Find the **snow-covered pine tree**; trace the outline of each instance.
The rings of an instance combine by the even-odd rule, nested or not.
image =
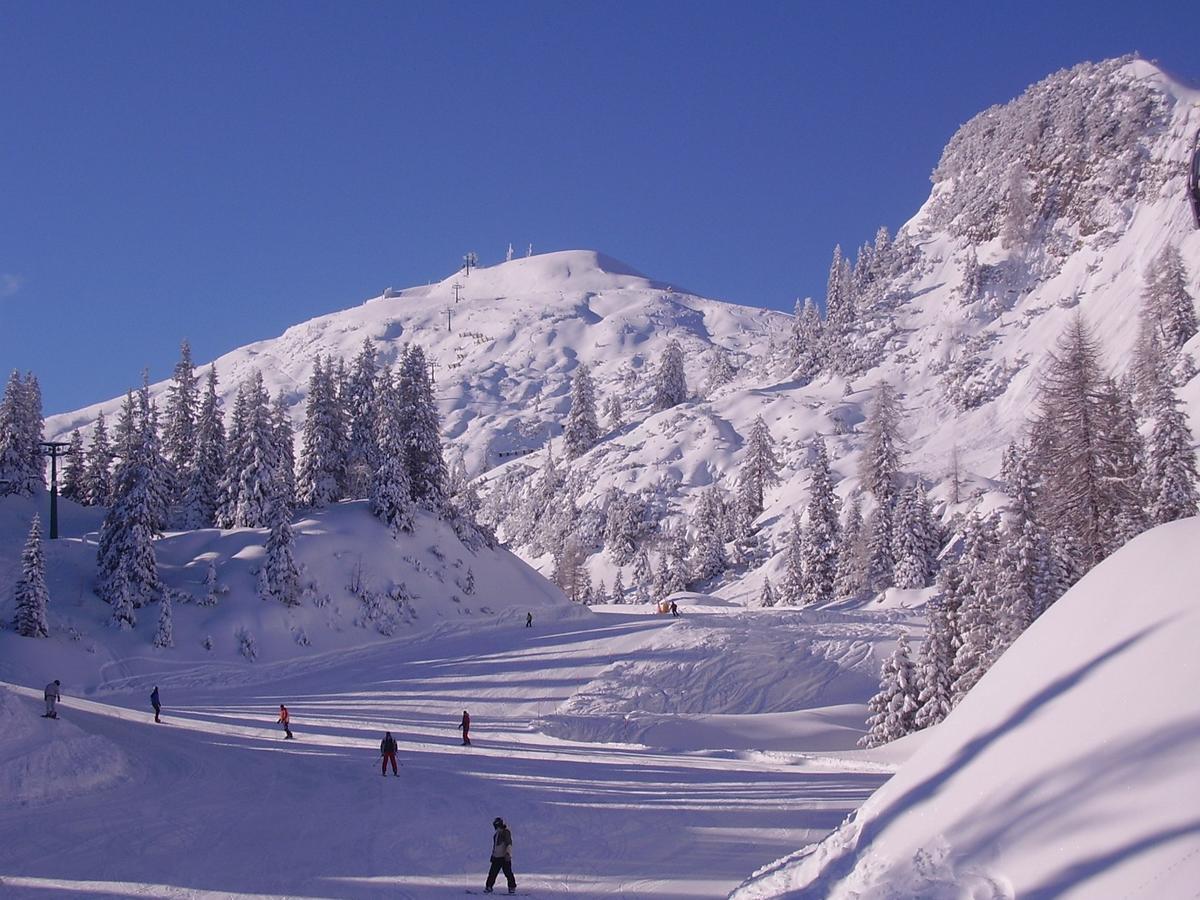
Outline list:
[[[625,424],[623,404],[619,395],[615,393],[611,393],[606,400],[605,409],[605,417],[607,421],[607,426],[610,431],[616,431],[622,428]]]
[[[781,603],[788,606],[798,606],[805,602],[804,590],[805,586],[804,571],[804,552],[803,529],[799,518],[793,511],[791,527],[788,533],[785,554],[785,571],[779,586],[778,596]]]
[[[890,512],[895,503],[900,467],[899,451],[901,406],[895,390],[889,382],[882,379],[877,387],[873,405],[865,423],[866,440],[861,465],[862,483],[874,496],[878,504]]]
[[[759,598],[759,605],[764,608],[773,608],[776,604],[776,598],[769,579],[765,577],[763,586]]]
[[[225,432],[217,389],[218,377],[215,366],[210,366],[196,419],[196,444],[192,458],[192,467],[183,502],[183,520],[185,528],[193,529],[214,527],[221,498],[221,486],[225,476]]]
[[[287,606],[295,606],[300,604],[299,572],[294,557],[294,535],[289,519],[289,511],[284,503],[277,501],[269,507],[272,518],[264,562],[259,574],[259,593],[264,600],[275,601]]]
[[[1101,461],[1104,490],[1100,518],[1105,539],[1103,546],[1106,556],[1149,527],[1146,515],[1146,498],[1143,491],[1145,476],[1145,443],[1140,434],[1132,400],[1112,377],[1106,381],[1102,397],[1102,410],[1104,414]]]
[[[1050,536],[1042,525],[1038,508],[1038,490],[1028,448],[1019,444],[1012,444],[1009,451],[1008,474],[1005,479],[1006,491],[1009,497],[1010,532],[1005,549],[1007,557],[1001,564],[1002,605],[1009,611],[1007,631],[1017,633],[1062,594],[1054,584],[1052,550]]]
[[[405,460],[408,469],[411,494],[415,504],[437,515],[443,514],[447,498],[446,491],[448,475],[443,455],[440,430],[440,419],[436,408],[424,352],[420,345],[409,345],[402,362],[399,384],[399,397],[404,438]]]
[[[404,457],[405,452],[402,416],[396,384],[385,368],[377,379],[376,449],[374,455],[379,461],[371,486],[371,507],[373,514],[391,526],[394,530],[411,532],[413,528],[413,506],[407,466]]]
[[[132,608],[142,606],[159,598],[163,591],[158,572],[153,540],[158,533],[161,511],[155,507],[161,502],[155,493],[155,449],[150,440],[151,427],[138,420],[149,411],[139,410],[129,392],[123,409],[121,457],[114,476],[112,505],[105,517],[100,530],[97,558],[97,593],[114,607],[114,618],[132,628]]]
[[[352,364],[347,391],[346,410],[349,421],[346,460],[347,495],[351,498],[363,498],[371,493],[375,474],[379,467],[380,461],[377,455],[377,420],[378,410],[376,391],[380,371],[374,345],[369,337],[364,339],[363,346]]]
[[[332,418],[334,423],[335,455],[338,465],[336,475],[338,487],[338,500],[348,497],[347,488],[348,482],[347,465],[350,437],[350,372],[343,357],[338,357],[336,367],[331,366],[332,378]]]
[[[240,386],[238,398],[241,402],[240,416],[235,408],[235,428],[236,442],[230,441],[224,505],[220,514],[224,527],[242,527],[259,528],[270,527],[274,520],[273,509],[278,497],[278,455],[269,394],[264,385],[261,372],[257,371]]]
[[[858,746],[864,748],[877,747],[916,731],[916,717],[919,707],[919,694],[916,669],[912,660],[906,634],[901,632],[896,649],[881,668],[879,692],[868,702],[868,709],[872,714],[867,723],[868,732],[858,741]]]
[[[1180,251],[1175,244],[1167,244],[1155,260],[1151,271],[1152,279],[1148,285],[1150,292],[1150,304],[1157,314],[1165,347],[1170,351],[1176,351],[1195,335],[1198,330],[1195,302],[1187,290],[1187,277]]]
[[[305,422],[302,432],[302,448],[297,474],[297,503],[304,508],[322,508],[340,499],[346,461],[341,455],[345,440],[338,432],[341,420],[338,410],[332,358],[324,362],[318,353],[308,385]]]
[[[204,596],[198,601],[198,605],[206,607],[216,606],[223,591],[219,583],[215,561],[209,558],[203,583],[205,589]]]
[[[908,589],[926,587],[934,574],[939,543],[924,491],[918,483],[901,493],[895,512],[892,540],[895,561],[894,582],[896,587]]]
[[[652,407],[657,411],[668,409],[684,402],[687,398],[687,389],[682,348],[673,338],[667,346],[654,377]]]
[[[827,449],[823,437],[817,436],[812,443],[809,465],[809,499],[806,522],[801,539],[803,582],[802,593],[806,604],[825,604],[833,599],[837,566],[838,518]]]
[[[949,611],[943,597],[938,597],[927,604],[928,616],[928,626],[919,657],[917,682],[920,686],[918,698],[918,709],[914,721],[915,729],[923,729],[942,721],[952,709],[952,671],[954,656],[954,634]]]
[[[272,403],[270,417],[276,468],[275,475],[279,500],[291,510],[295,505],[296,496],[295,453],[294,432],[289,410],[286,404],[283,391],[280,391]]]
[[[701,492],[700,499],[692,519],[696,532],[690,568],[693,582],[702,582],[721,574],[728,564],[724,546],[724,521],[723,506],[718,486],[710,485]]]
[[[856,320],[856,314],[851,280],[848,276],[850,263],[844,257],[839,243],[834,249],[827,281],[825,310],[827,325],[844,330]]]
[[[1160,380],[1154,394],[1151,412],[1154,422],[1149,441],[1146,486],[1149,518],[1152,524],[1160,524],[1195,515],[1198,511],[1198,477],[1195,451],[1192,444],[1192,433],[1180,400],[1169,384]]]
[[[730,362],[726,351],[715,345],[710,348],[708,353],[706,379],[704,390],[705,396],[710,396],[721,387],[733,380],[736,376],[736,371]]]
[[[611,596],[613,604],[625,604],[625,588],[622,569],[618,568],[614,577]]]
[[[993,648],[998,636],[999,616],[997,561],[1000,554],[997,524],[995,517],[982,518],[975,510],[965,520],[963,533],[964,545],[963,554],[958,563],[959,582],[956,593],[957,600],[956,625],[959,644],[956,649],[953,670],[953,701],[955,706],[985,673],[993,657]]]
[[[136,627],[137,619],[135,609],[135,605],[131,596],[130,587],[123,572],[118,571],[110,586],[112,612],[110,623],[113,627],[123,630],[129,630]]]
[[[45,577],[46,568],[41,535],[40,518],[35,513],[21,557],[21,573],[16,583],[14,594],[15,614],[14,628],[18,634],[25,637],[44,638],[49,636],[47,613],[49,598]]]
[[[895,563],[893,545],[893,530],[894,510],[876,504],[870,512],[865,523],[863,544],[866,567],[866,585],[872,592],[882,592],[893,585]]]
[[[165,424],[162,443],[163,453],[172,473],[171,483],[182,494],[190,483],[194,457],[197,447],[198,381],[192,359],[190,344],[185,338],[180,345],[180,358],[175,367],[168,387],[165,408]],[[182,500],[182,496],[175,496],[172,501]]]
[[[84,476],[86,464],[84,444],[80,429],[74,429],[72,433],[70,443],[65,457],[59,492],[62,497],[77,503],[84,504],[85,499],[84,490]]]
[[[652,603],[654,599],[655,580],[647,550],[643,547],[638,550],[634,563],[633,575],[636,602],[644,604]]]
[[[165,592],[160,602],[160,612],[157,625],[156,633],[153,640],[153,645],[158,648],[169,648],[174,646],[173,629],[173,617],[172,602],[170,592]]]
[[[667,542],[670,578],[668,594],[687,589],[692,580],[692,575],[689,568],[688,561],[692,554],[688,531],[686,523],[681,520],[670,532],[670,538]]]
[[[42,439],[43,429],[40,388],[31,372],[25,379],[14,369],[7,383],[3,398],[0,402],[0,496],[9,495],[28,496],[44,485],[44,463],[40,444]]]
[[[811,298],[805,298],[802,304],[798,300],[794,313],[790,354],[793,367],[792,377],[803,383],[808,383],[820,374],[824,363],[822,352],[823,340],[823,328],[819,312]]]
[[[855,492],[848,503],[845,519],[839,531],[834,594],[835,599],[849,599],[858,595],[864,589],[865,579],[863,535],[862,498],[860,493]]]
[[[109,440],[105,418],[102,411],[98,413],[87,455],[82,489],[85,506],[107,505],[112,499],[112,467],[114,456]]]
[[[139,439],[141,447],[151,471],[150,483],[155,533],[161,533],[170,520],[172,503],[176,493],[174,474],[168,460],[163,455],[159,429],[159,415],[157,406],[151,401],[148,370],[143,370],[143,382],[138,394],[138,426],[141,433]]]
[[[613,489],[610,493],[606,514],[606,523],[604,537],[605,548],[615,564],[619,566],[626,565],[632,561],[637,551],[637,523],[634,517],[634,506],[633,499],[619,489]]]
[[[575,370],[572,376],[571,395],[571,404],[567,419],[563,427],[563,442],[565,454],[568,460],[575,459],[589,451],[599,440],[601,431],[597,421],[595,390],[588,365],[581,363]]]
[[[766,490],[779,483],[779,462],[774,453],[774,443],[767,425],[760,414],[754,421],[739,470],[738,479],[738,501],[746,517],[751,522],[761,514],[764,508]]]

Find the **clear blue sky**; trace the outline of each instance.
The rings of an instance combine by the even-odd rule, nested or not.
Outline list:
[[[445,277],[469,248],[494,263],[511,241],[520,251],[596,247],[653,275],[710,296],[789,310],[796,295],[821,294],[833,243],[856,247],[883,223],[895,230],[924,200],[940,149],[960,123],[1058,68],[1137,50],[1189,84],[1200,83],[1196,3],[1175,2],[842,4],[746,2],[286,3],[0,2],[0,369],[34,369],[42,380],[48,413],[69,409],[123,392],[147,365],[155,379],[167,376],[186,335],[200,361],[382,291]]]

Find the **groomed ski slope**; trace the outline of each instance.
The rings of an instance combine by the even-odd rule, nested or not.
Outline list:
[[[64,798],[26,804],[0,803],[0,896],[41,898],[61,891],[98,896],[453,897],[483,885],[494,815],[503,815],[513,828],[518,885],[538,896],[695,898],[723,896],[755,868],[829,832],[883,782],[890,767],[855,751],[807,759],[799,753],[722,750],[665,751],[632,744],[576,742],[547,736],[532,725],[619,662],[669,657],[673,632],[685,650],[707,631],[746,631],[746,616],[769,625],[776,613],[690,608],[680,620],[617,607],[601,615],[544,622],[475,624],[321,657],[246,667],[254,680],[230,686],[217,666],[194,665],[112,679],[81,700],[67,691],[58,722],[41,719],[41,686],[6,686],[17,695],[0,706],[4,733],[18,719],[28,735],[43,732],[43,750],[85,736],[110,750],[119,763],[108,787],[80,785]],[[814,725],[791,714],[730,718],[729,730],[754,717],[761,738],[775,728],[774,744],[798,747]],[[380,777],[378,744],[386,728],[400,743],[401,776]],[[711,715],[682,743],[734,746]],[[73,780],[90,763],[85,754],[55,773],[30,768],[29,778]],[[288,703],[297,740],[285,742],[275,721],[280,701]],[[455,726],[465,707],[473,716],[473,747],[461,747]],[[155,725],[147,704],[153,683],[161,687],[166,725]],[[22,764],[0,736],[0,772]],[[849,624],[878,640],[895,630]],[[842,722],[841,746],[852,746],[854,732]],[[674,720],[677,734],[689,730],[685,717]],[[812,715],[838,718],[836,707]]]

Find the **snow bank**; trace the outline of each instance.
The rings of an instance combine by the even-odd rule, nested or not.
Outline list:
[[[5,801],[21,805],[39,804],[111,786],[129,777],[130,768],[127,758],[117,746],[101,736],[86,733],[69,721],[41,719],[41,709],[35,702],[22,699],[0,686],[0,795]]]
[[[1148,531],[1095,569],[1022,636],[904,767],[847,822],[828,838],[760,871],[731,895],[741,899],[783,896],[798,898],[1022,898],[1173,897],[1193,895],[1200,880],[1200,772],[1195,762],[1200,756],[1200,609],[1195,588],[1200,576],[1200,519],[1193,518]]]

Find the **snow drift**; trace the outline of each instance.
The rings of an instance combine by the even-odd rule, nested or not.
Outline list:
[[[1042,617],[1004,655],[907,764],[850,819],[826,839],[760,871],[731,895],[740,899],[783,896],[798,898],[1020,898],[1191,897],[1200,881],[1200,772],[1194,763],[1200,753],[1200,655],[1200,612],[1195,587],[1200,578],[1200,518],[1191,518],[1148,531],[1097,567]]]

